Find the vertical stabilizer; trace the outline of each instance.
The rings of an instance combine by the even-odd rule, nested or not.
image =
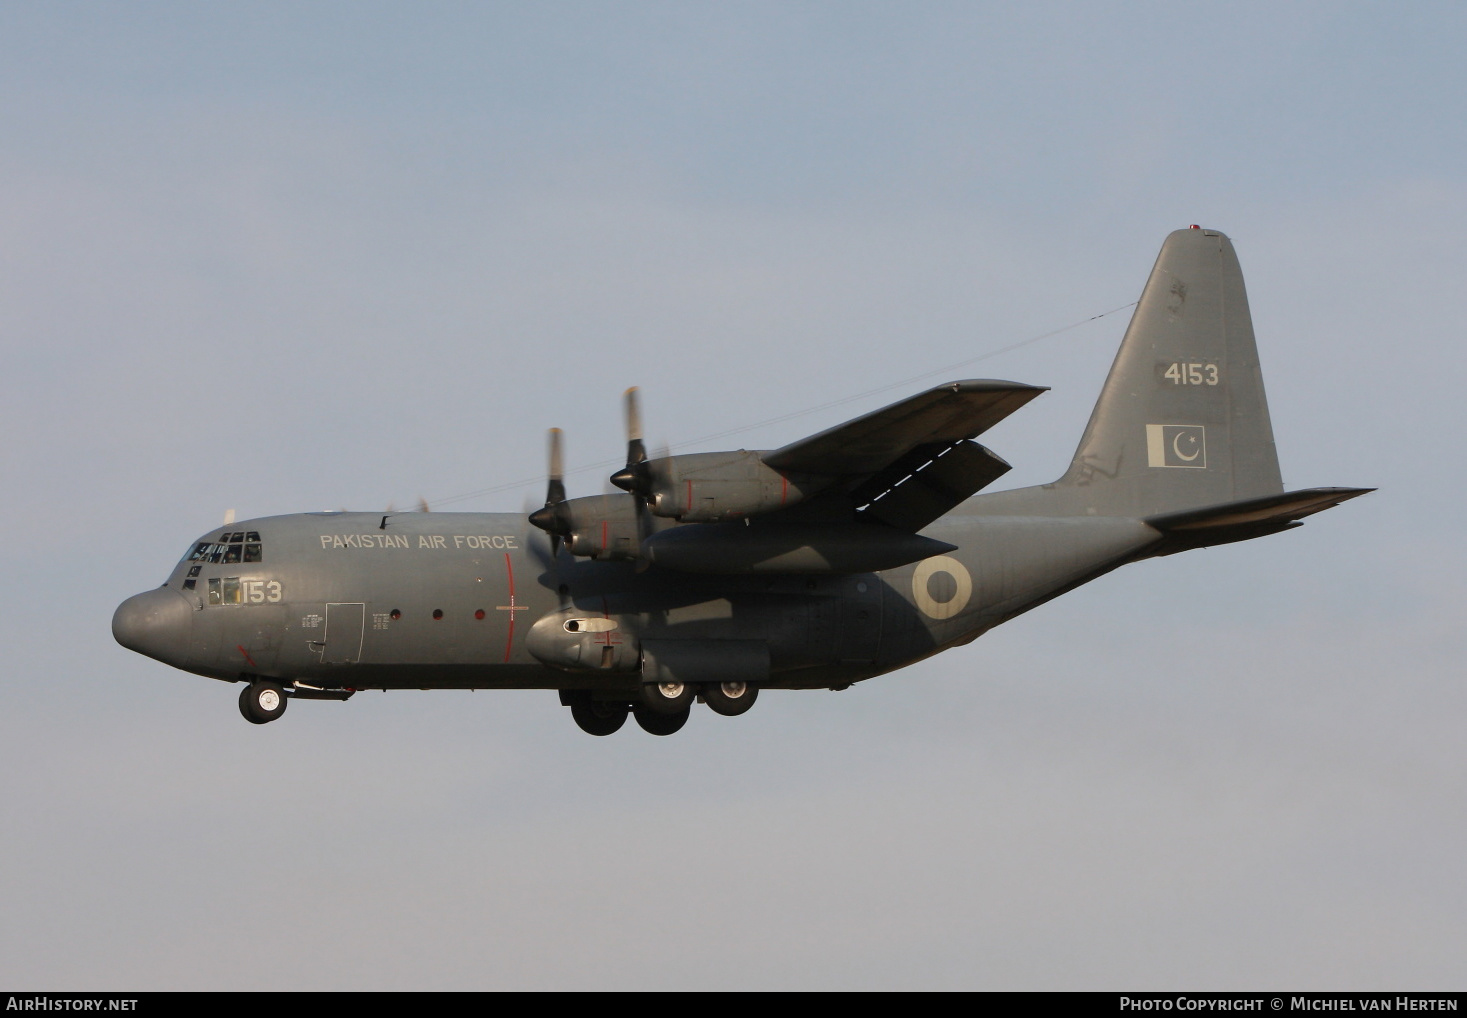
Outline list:
[[[1050,490],[1070,513],[1139,517],[1276,494],[1283,490],[1241,268],[1229,238],[1217,231],[1194,228],[1173,232],[1165,241],[1069,470]]]

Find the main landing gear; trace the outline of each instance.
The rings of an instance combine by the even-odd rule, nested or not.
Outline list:
[[[704,702],[716,713],[725,716],[738,716],[749,710],[754,704],[758,691],[756,687],[745,682],[739,681],[705,685],[703,689]]]
[[[737,716],[749,710],[757,698],[758,687],[745,682],[726,682],[700,685],[673,682],[644,685],[637,701],[597,700],[586,690],[562,690],[561,703],[570,707],[573,719],[583,731],[596,736],[608,736],[622,728],[629,713],[644,731],[657,736],[670,735],[680,730],[689,719],[694,699],[702,700],[715,713],[725,716]]]
[[[629,705],[624,703],[588,700],[584,702],[571,703],[570,707],[573,718],[578,726],[590,735],[605,736],[613,734],[621,728],[625,722],[629,711]]]

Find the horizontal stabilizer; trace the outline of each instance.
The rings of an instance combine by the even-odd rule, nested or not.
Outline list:
[[[1230,543],[1281,531],[1299,525],[1301,519],[1377,489],[1333,487],[1301,490],[1150,517],[1145,522],[1168,538],[1164,545],[1151,554],[1163,555],[1194,548]]]
[[[1043,392],[1047,388],[999,380],[972,380],[947,383],[764,455],[762,460],[773,469],[804,471],[819,474],[860,475],[882,470],[920,445],[948,445],[981,434]]]

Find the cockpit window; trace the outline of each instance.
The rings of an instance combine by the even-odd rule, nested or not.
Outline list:
[[[257,531],[222,533],[217,542],[211,541],[198,542],[186,558],[188,562],[231,563],[257,563],[263,561],[263,544]]]

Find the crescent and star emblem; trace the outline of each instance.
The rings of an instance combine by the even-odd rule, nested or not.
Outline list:
[[[1197,440],[1194,434],[1184,432],[1180,432],[1173,437],[1172,448],[1173,452],[1178,458],[1188,462],[1196,460],[1200,454],[1200,448],[1197,447]],[[1194,447],[1194,451],[1190,455],[1184,454],[1180,448],[1180,442],[1184,437],[1189,439]]]

